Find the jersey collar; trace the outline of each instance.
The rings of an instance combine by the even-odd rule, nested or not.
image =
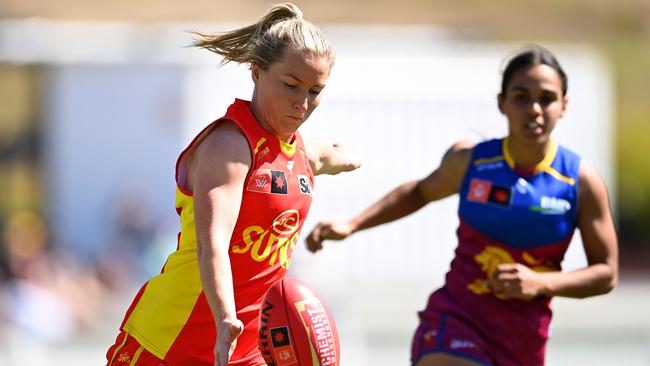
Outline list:
[[[540,172],[549,170],[550,166],[554,160],[558,150],[558,144],[553,140],[551,140],[549,147],[543,159],[532,168],[532,174],[536,174]],[[502,144],[502,147],[504,159],[511,169],[515,170],[516,166],[515,162],[508,148],[508,137],[504,137]]]

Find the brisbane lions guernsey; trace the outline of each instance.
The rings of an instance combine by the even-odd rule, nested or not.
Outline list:
[[[443,288],[431,296],[427,310],[448,313],[468,322],[490,343],[493,352],[509,355],[520,364],[531,365],[542,359],[552,313],[549,297],[539,297],[530,301],[501,299],[491,293],[487,281],[500,263],[521,263],[536,271],[558,271],[577,224],[578,180],[580,160],[578,156],[552,142],[545,156],[530,175],[519,175],[514,168],[514,162],[507,148],[507,139],[495,139],[478,144],[475,148],[460,190],[459,216],[460,224],[457,233],[459,243]]]
[[[160,274],[150,279],[141,289],[127,313],[122,328],[152,354],[175,366],[213,365],[216,332],[214,320],[202,288],[197,259],[197,244],[192,193],[179,185],[179,170],[184,169],[183,156],[221,121],[230,120],[237,124],[246,137],[251,148],[252,166],[245,180],[241,205],[229,248],[237,315],[246,328],[237,341],[237,346],[229,365],[247,365],[261,358],[257,344],[258,311],[265,292],[273,283],[284,277],[291,262],[291,256],[310,206],[313,176],[300,135],[296,133],[292,143],[285,143],[263,129],[253,115],[248,101],[236,100],[228,109],[225,116],[206,127],[181,154],[177,163],[176,209],[180,216],[181,230],[178,236],[178,249],[169,256]]]

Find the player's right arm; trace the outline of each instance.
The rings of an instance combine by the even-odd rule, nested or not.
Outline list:
[[[341,240],[356,232],[400,219],[424,207],[427,203],[453,195],[459,191],[468,164],[471,158],[473,143],[464,140],[453,145],[445,154],[439,167],[428,176],[420,180],[406,182],[394,189],[359,215],[347,221],[335,222],[323,221],[318,223],[306,239],[307,247],[310,251],[315,252],[321,249],[323,240]]]
[[[358,169],[361,165],[360,158],[350,151],[344,146],[338,143],[330,143],[314,138],[305,138],[304,142],[306,149],[306,154],[314,175],[320,175],[324,174],[333,175]]]
[[[197,253],[199,270],[204,292],[216,324],[218,336],[215,348],[215,366],[226,366],[236,344],[236,339],[243,330],[243,323],[237,319],[236,312],[231,268],[228,250],[242,199],[244,181],[252,163],[248,142],[239,128],[233,122],[223,122],[220,126],[209,133],[196,149],[189,171],[189,183],[193,190],[194,213],[197,238]]]

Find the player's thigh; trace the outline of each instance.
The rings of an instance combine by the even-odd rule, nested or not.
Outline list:
[[[482,363],[475,362],[464,358],[451,355],[443,353],[436,353],[423,356],[414,366],[482,366]]]

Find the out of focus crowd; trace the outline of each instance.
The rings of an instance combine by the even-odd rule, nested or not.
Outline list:
[[[106,312],[117,307],[113,303],[123,298],[125,293],[130,293],[162,265],[164,252],[155,245],[159,241],[163,247],[169,238],[160,238],[153,222],[142,207],[116,200],[117,204],[106,216],[111,226],[109,236],[103,250],[94,257],[84,257],[53,241],[47,222],[38,213],[26,210],[13,213],[2,224],[2,237],[0,251],[0,337],[8,340],[0,348],[0,365],[4,365],[2,357],[8,357],[7,365],[20,364],[26,355],[19,355],[26,349],[25,342],[47,348],[65,344],[73,338],[88,333],[101,326],[103,322],[116,322]]]

